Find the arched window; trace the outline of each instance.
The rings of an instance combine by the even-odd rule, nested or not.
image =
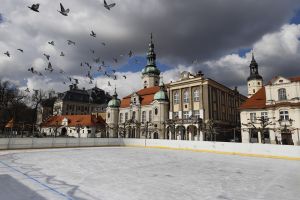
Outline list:
[[[183,102],[185,103],[189,103],[189,93],[187,89],[185,89],[183,93]]]
[[[200,100],[199,95],[200,97],[199,93],[199,89],[195,89],[193,93],[193,100],[194,102],[198,102]]]
[[[287,99],[286,94],[286,89],[282,88],[278,90],[278,98],[279,102],[281,100],[286,100]]]
[[[142,111],[142,117],[141,121],[144,123],[146,120],[146,111]]]
[[[128,119],[128,112],[126,112],[125,115],[125,123]]]
[[[136,118],[136,112],[134,110],[132,113],[132,119],[135,120]]]
[[[108,116],[106,117],[110,118],[110,113],[108,111]]]
[[[120,117],[119,122],[122,123],[123,121],[123,113],[120,113]]]
[[[174,93],[174,104],[179,104],[179,93],[180,92],[176,91]]]
[[[154,108],[156,109],[153,111],[155,111],[155,115],[159,114],[158,113],[158,108]]]

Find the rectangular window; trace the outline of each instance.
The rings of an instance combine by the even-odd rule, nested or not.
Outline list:
[[[128,112],[126,112],[125,115],[125,123],[128,119]]]
[[[268,119],[268,112],[261,112],[261,118],[264,119]]]
[[[152,122],[152,111],[149,111],[149,122]]]
[[[123,121],[123,113],[120,113],[120,117],[119,122],[122,123]]]
[[[185,91],[184,89],[183,96],[183,102],[185,103],[189,103],[189,93],[187,89]]]
[[[174,93],[174,104],[179,104],[179,93],[180,92],[176,91]]]
[[[287,121],[285,120],[289,120],[289,114],[287,110],[281,110],[279,114],[279,115],[280,120]]]
[[[194,112],[194,115],[197,119],[200,118],[200,112],[201,111],[197,110],[192,111]]]
[[[173,119],[177,119],[179,117],[179,113],[177,112],[173,112]]]
[[[200,98],[199,97],[199,90],[197,89],[195,89],[193,93],[193,101],[195,102],[199,102]]]
[[[256,113],[250,113],[250,120],[251,122],[255,122],[256,120]]]
[[[146,111],[143,111],[142,114],[142,120],[141,118],[142,123],[146,122]]]
[[[188,119],[189,117],[189,111],[183,111],[183,119]]]

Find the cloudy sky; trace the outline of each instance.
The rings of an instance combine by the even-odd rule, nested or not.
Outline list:
[[[0,79],[11,80],[23,88],[63,91],[68,88],[68,76],[80,79],[79,87],[93,87],[96,82],[99,87],[109,92],[113,90],[115,84],[118,92],[121,97],[142,87],[141,72],[146,63],[145,57],[148,47],[150,33],[153,33],[158,66],[162,72],[163,79],[165,83],[178,79],[179,73],[184,70],[195,72],[202,70],[206,76],[231,87],[238,86],[241,93],[246,94],[246,79],[249,74],[249,66],[252,49],[259,66],[259,71],[266,82],[276,75],[289,76],[300,75],[300,0],[266,0],[262,1],[248,0],[126,0],[108,0],[108,3],[116,2],[116,6],[109,11],[103,7],[103,1],[97,0],[40,0],[39,14],[26,7],[39,2],[28,0],[1,0],[0,13]],[[100,63],[96,63],[92,60],[99,57],[108,66],[105,70],[109,73],[113,73],[112,69],[116,70],[117,80],[110,79],[104,75],[104,70],[97,72]],[[88,68],[80,66],[81,62],[89,62],[93,67],[92,74],[94,78],[93,84],[89,84],[89,80],[86,76]],[[57,12],[60,2],[70,10],[69,16],[64,16]],[[49,63],[43,55],[48,53],[54,69],[52,73],[44,70]],[[30,67],[34,67],[36,71],[42,72],[44,76],[35,75],[26,70]],[[97,34],[96,39],[90,36],[91,29]],[[68,39],[76,42],[76,46],[67,44]],[[129,58],[128,53],[131,49],[134,53],[133,57]],[[48,45],[48,41],[55,41],[55,46]],[[11,57],[4,55],[6,51],[10,51]],[[18,48],[24,49],[24,53],[18,52]],[[58,73],[61,68],[66,74]],[[62,50],[66,56],[59,56]],[[114,62],[113,58],[118,58],[118,63]],[[123,79],[123,75],[127,75],[127,79]],[[109,80],[112,86],[108,86]],[[91,50],[95,51],[94,55]]]

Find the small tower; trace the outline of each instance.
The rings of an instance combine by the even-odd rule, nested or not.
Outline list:
[[[165,125],[162,123],[164,122],[168,119],[169,105],[169,101],[165,87],[163,82],[161,78],[161,80],[159,86],[160,86],[160,90],[154,94],[154,100],[152,105],[153,109],[152,114],[153,112],[153,123],[155,127],[156,125],[157,135],[154,135],[150,138],[159,139],[166,139],[167,137],[167,130],[165,130]],[[155,133],[156,132],[152,133],[155,134]]]
[[[109,137],[118,137],[118,129],[119,113],[120,101],[116,92],[116,87],[113,95],[111,100],[109,101],[108,106],[106,110],[106,122],[108,126],[108,130],[107,131],[109,135]]]
[[[156,66],[156,55],[154,51],[153,37],[151,32],[151,36],[150,38],[151,40],[149,44],[149,49],[147,55],[147,64],[143,70],[142,71],[142,79],[144,87],[145,88],[147,88],[160,85],[159,84],[159,79],[160,71]]]
[[[258,70],[258,65],[254,57],[253,51],[252,53],[252,59],[249,67],[250,69],[250,75],[247,80],[248,92],[248,98],[249,98],[254,94],[261,88],[262,88],[263,84],[263,80],[262,76],[259,75]]]

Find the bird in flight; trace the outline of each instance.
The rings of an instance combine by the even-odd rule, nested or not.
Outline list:
[[[94,54],[96,52],[92,49],[89,50]]]
[[[61,8],[60,12],[58,9],[58,12],[65,16],[68,16],[68,14],[70,11],[69,7],[68,9],[65,9],[61,3],[60,4],[60,10]]]
[[[118,62],[117,58],[113,58],[114,62],[117,63],[118,63]]]
[[[125,80],[127,78],[124,74],[123,76]]]
[[[48,55],[44,53],[43,55],[45,56],[48,61],[50,59],[50,55]]]
[[[117,80],[117,76],[115,74],[114,76],[114,80]]]
[[[50,41],[50,42],[47,43],[51,45],[54,46],[54,41]]]
[[[92,30],[90,34],[90,36],[95,37],[96,37],[96,33]]]
[[[23,49],[16,49],[19,51],[23,53],[24,52]]]
[[[104,7],[109,10],[117,4],[115,3],[107,4],[106,0],[104,0]]]
[[[97,63],[101,62],[100,61],[100,57],[97,58],[93,60],[96,62]]]
[[[129,57],[132,57],[133,53],[131,50],[130,50],[128,54]]]
[[[4,53],[7,57],[10,57],[10,55],[9,51],[8,51]]]
[[[53,68],[51,62],[49,62],[48,65],[48,67],[44,69],[49,71],[52,72],[53,70]]]
[[[104,46],[106,46],[106,43],[104,42],[100,43]]]
[[[75,42],[70,40],[67,40],[69,46],[70,45],[72,44],[75,45]]]
[[[65,56],[65,55],[62,51],[60,55],[61,56]]]
[[[38,4],[33,4],[30,8],[30,6],[27,7],[36,12],[39,12],[38,8],[39,10],[39,5],[41,4],[36,3]]]

